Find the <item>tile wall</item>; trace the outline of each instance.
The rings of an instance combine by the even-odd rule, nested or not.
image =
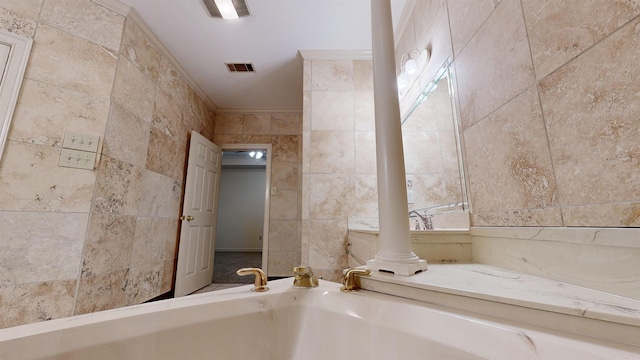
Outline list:
[[[34,42],[0,170],[0,304],[0,328],[140,303],[171,289],[176,250],[179,211],[188,135],[193,129],[212,139],[215,113],[178,72],[138,26],[136,17],[125,18],[88,0],[4,0],[0,6],[0,28],[32,38]],[[57,167],[64,130],[100,135],[103,140],[103,153],[94,171]]]
[[[292,267],[300,265],[301,197],[301,150],[302,146],[301,135],[301,114],[297,113],[219,113],[216,118],[214,142],[218,145],[222,146],[226,144],[272,144],[271,181],[271,187],[276,187],[277,191],[275,195],[271,195],[269,213],[270,221],[269,225],[268,276],[292,276]]]

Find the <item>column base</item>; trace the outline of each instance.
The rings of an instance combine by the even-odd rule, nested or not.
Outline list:
[[[372,259],[367,261],[367,268],[372,271],[382,271],[391,272],[395,274],[395,275],[410,276],[414,275],[419,272],[427,270],[427,261],[423,259],[419,259],[418,262],[412,263],[399,263],[383,261],[376,259]]]

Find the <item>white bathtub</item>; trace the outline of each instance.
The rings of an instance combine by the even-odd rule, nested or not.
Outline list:
[[[293,289],[291,278],[269,282],[270,291],[263,293],[251,292],[250,285],[219,291],[0,330],[0,359],[109,359],[416,359],[639,359],[639,348],[501,322],[487,318],[481,318],[392,296],[363,291],[356,293],[341,293],[338,284],[321,280],[318,289]]]

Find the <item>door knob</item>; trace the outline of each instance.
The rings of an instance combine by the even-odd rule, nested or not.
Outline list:
[[[180,218],[180,220],[183,220],[190,221],[194,220],[194,217],[190,215],[184,216],[186,215],[182,215]]]

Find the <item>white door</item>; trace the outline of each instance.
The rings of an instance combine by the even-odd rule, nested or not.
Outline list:
[[[216,220],[217,216],[219,177],[221,165],[221,149],[217,146],[196,132],[192,130],[189,150],[183,209],[181,220],[181,227],[175,287],[175,297],[187,295],[210,284],[213,277],[213,264],[215,248]]]

